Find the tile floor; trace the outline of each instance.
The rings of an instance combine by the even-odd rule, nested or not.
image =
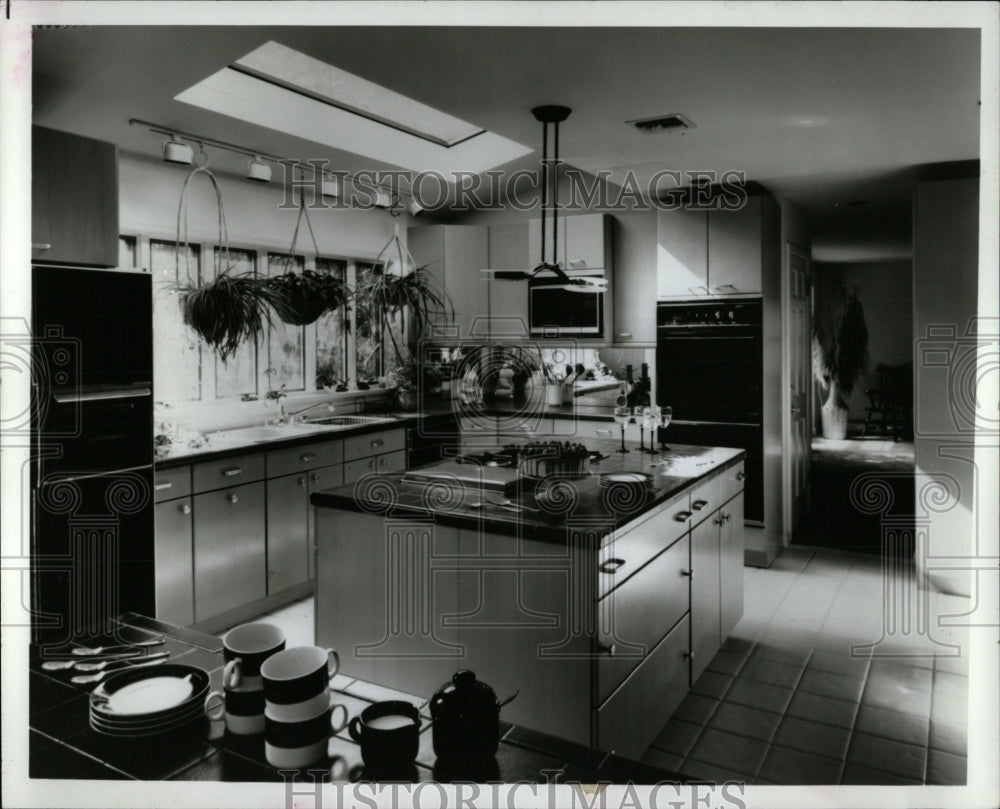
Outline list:
[[[872,643],[882,638],[883,573],[878,555],[791,545],[769,569],[745,568],[745,615],[644,756],[642,761],[700,778],[762,784],[965,784],[968,699],[966,656],[948,657],[946,649],[925,638],[891,636],[872,652],[852,651],[852,644]],[[290,645],[313,643],[313,602],[311,598],[269,613],[268,619],[284,627]],[[923,593],[935,613],[961,613],[968,608],[967,600]],[[934,641],[966,645],[959,630],[935,628]],[[912,575],[906,576],[906,587],[916,587]]]

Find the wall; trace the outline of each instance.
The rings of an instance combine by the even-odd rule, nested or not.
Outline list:
[[[816,263],[814,269],[817,308],[822,307],[828,300],[834,288],[843,285],[850,289],[857,287],[868,326],[870,367],[867,379],[857,385],[850,399],[849,420],[862,421],[869,401],[863,390],[869,387],[878,388],[877,364],[896,365],[913,362],[913,266],[910,260],[838,263]]]

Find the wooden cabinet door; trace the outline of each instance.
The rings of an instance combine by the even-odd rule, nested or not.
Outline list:
[[[762,290],[762,200],[758,197],[750,197],[742,208],[735,210],[713,210],[708,212],[708,281],[710,292],[715,295],[760,294]]]
[[[534,267],[543,259],[542,252],[542,231],[541,218],[530,220],[528,224],[528,270]],[[566,217],[560,217],[557,222],[557,245],[556,262],[566,267]],[[552,238],[553,234],[551,217],[546,217],[546,225],[544,259],[548,263],[552,258]]]
[[[523,339],[529,337],[528,306],[528,284],[522,281],[491,280],[488,284],[488,299],[490,322],[489,330],[491,339]],[[538,260],[537,256],[530,253],[528,247],[528,225],[521,223],[491,226],[488,230],[488,265],[490,269],[518,269],[529,270]]]
[[[608,252],[610,245],[610,218],[603,214],[588,214],[566,217],[560,221],[565,223],[565,268],[574,270],[591,269],[606,269],[610,263]]]
[[[338,463],[312,470],[308,477],[308,492],[310,496],[314,493],[329,488],[334,488],[344,484],[344,468],[342,464]],[[307,509],[308,517],[308,544],[307,577],[312,580],[315,576],[316,538],[316,519],[315,510],[310,504]]]
[[[614,221],[615,235],[613,242],[614,268],[612,280],[614,317],[612,334],[615,343],[656,345],[656,302],[653,297],[658,285],[656,244],[657,240],[657,217],[654,211],[617,216]]]
[[[118,182],[117,147],[113,144],[37,126],[32,128],[32,260],[40,262],[117,268],[119,258],[118,243]]]
[[[157,503],[155,507],[155,559],[156,619],[186,627],[194,621],[192,506],[190,496]],[[186,466],[183,471],[190,471]]]
[[[720,621],[720,583],[719,560],[720,534],[719,515],[718,512],[691,530],[691,573],[690,578],[691,600],[691,680],[692,684],[700,675],[719,647]]]
[[[265,536],[265,482],[258,482],[199,494],[194,497],[194,552],[195,620],[199,622],[264,597],[266,593]]]
[[[269,479],[266,484],[267,500],[267,591],[269,595],[289,588],[308,579],[308,484],[307,473],[302,473]]]
[[[463,339],[471,336],[488,337],[489,297],[488,277],[480,271],[488,267],[488,242],[486,229],[474,226],[444,226],[445,281],[454,309],[454,323],[458,328],[456,336]]]
[[[727,638],[743,615],[744,605],[744,583],[743,578],[744,556],[743,495],[742,491],[719,510],[723,520],[720,535],[720,631],[719,640],[720,644]]]
[[[708,217],[706,212],[681,208],[674,210],[659,210],[657,224],[657,255],[656,262],[658,279],[657,292],[659,298],[689,298],[708,295]]]

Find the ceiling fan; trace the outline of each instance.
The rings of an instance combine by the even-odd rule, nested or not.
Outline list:
[[[542,184],[541,261],[530,270],[516,269],[483,269],[492,279],[507,281],[523,281],[532,279],[546,273],[551,274],[556,282],[552,285],[571,292],[590,293],[606,291],[608,282],[606,278],[569,276],[557,261],[558,249],[558,236],[557,219],[558,215],[556,170],[549,170],[550,161],[554,167],[558,165],[558,151],[559,124],[571,114],[570,108],[558,105],[545,105],[532,108],[532,114],[543,126]],[[547,213],[551,210],[552,221],[552,247],[551,260],[546,260],[546,227]],[[548,134],[550,124],[554,130],[554,149],[551,159],[548,153]],[[550,189],[553,197],[551,208],[549,202]]]

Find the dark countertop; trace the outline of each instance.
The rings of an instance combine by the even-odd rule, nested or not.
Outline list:
[[[263,736],[238,737],[226,733],[223,721],[197,720],[186,727],[158,736],[124,739],[100,735],[89,727],[89,686],[69,684],[73,670],[52,672],[41,669],[40,650],[32,648],[30,656],[29,695],[29,770],[30,778],[122,780],[184,780],[276,783],[274,799],[284,798],[283,777],[265,761]],[[473,771],[440,765],[434,754],[426,696],[401,695],[371,683],[337,677],[334,700],[346,706],[352,718],[373,701],[406,697],[422,706],[423,726],[415,765],[405,773],[381,774],[366,771],[358,746],[344,730],[331,740],[331,757],[308,768],[329,771],[332,782],[489,781],[547,783],[630,783],[688,782],[684,776],[501,721],[501,741],[495,760]],[[223,660],[219,638],[129,613],[120,618],[120,636],[137,641],[158,633],[164,636],[165,644],[154,649],[171,651],[170,661],[197,666],[209,672],[213,690],[221,690]],[[300,772],[298,780],[312,785],[312,775]],[[87,640],[87,645],[100,644],[101,638]]]
[[[475,478],[479,468],[472,464],[455,465],[446,460],[422,468],[420,472],[446,474],[438,481],[427,484],[408,482],[404,473],[365,476],[355,484],[314,493],[310,501],[317,507],[337,508],[396,517],[433,517],[434,523],[558,542],[565,542],[568,517],[607,530],[619,528],[647,511],[680,495],[694,484],[744,455],[743,450],[671,444],[671,451],[651,458],[666,465],[652,465],[650,456],[634,450],[626,454],[615,452],[620,442],[598,440],[586,442],[588,447],[606,453],[608,457],[591,465],[591,475],[583,479],[558,481],[559,487],[568,487],[550,501],[538,501],[530,487],[519,481],[516,489],[506,491],[518,510],[487,502],[504,496],[497,492],[484,492],[477,486],[465,485],[449,473],[459,468]],[[604,472],[646,472],[653,475],[653,483],[644,494],[635,494],[631,488],[601,488],[597,475]]]

